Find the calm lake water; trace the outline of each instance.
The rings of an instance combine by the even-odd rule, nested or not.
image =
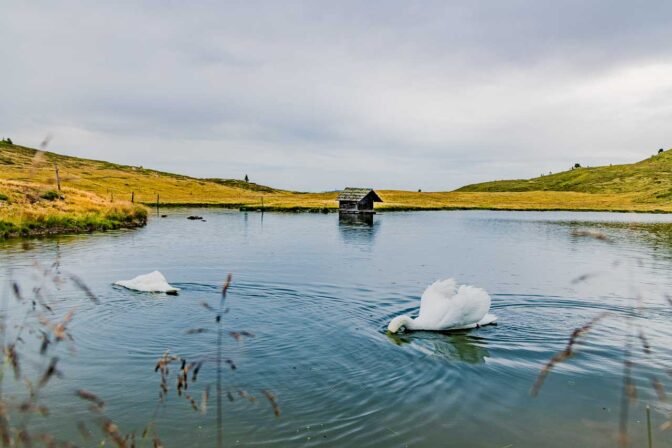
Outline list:
[[[0,295],[10,296],[10,277],[18,281],[26,295],[40,280],[39,269],[57,263],[60,271],[78,274],[102,300],[96,306],[68,283],[46,289],[58,317],[75,308],[70,328],[75,342],[54,347],[64,378],[53,379],[41,395],[52,411],[49,418],[33,417],[31,424],[84,445],[75,424],[80,420],[95,428],[86,404],[72,394],[77,387],[93,391],[106,400],[106,413],[125,431],[140,431],[157,414],[157,431],[167,446],[214,446],[215,437],[214,397],[207,415],[199,415],[175,391],[173,378],[165,404],[157,406],[160,378],[153,368],[164,350],[206,363],[189,391],[199,400],[205,385],[215,383],[215,333],[185,334],[191,328],[214,328],[213,315],[199,303],[218,304],[222,281],[230,271],[234,277],[224,321],[227,329],[250,331],[256,337],[239,342],[225,338],[225,357],[234,361],[238,369],[225,371],[224,389],[235,394],[242,389],[258,397],[255,404],[241,398],[223,403],[226,445],[387,447],[392,446],[514,447],[614,446],[619,420],[625,347],[631,342],[638,401],[629,407],[629,431],[636,447],[646,445],[645,405],[650,403],[655,427],[664,422],[672,408],[658,401],[650,381],[654,377],[668,387],[672,381],[665,370],[672,368],[672,307],[664,300],[672,282],[672,215],[463,211],[378,214],[372,226],[339,222],[338,215],[251,213],[204,209],[167,211],[169,217],[152,219],[145,229],[7,243],[0,245]],[[451,334],[420,332],[392,337],[384,332],[389,319],[400,313],[416,314],[422,290],[435,280],[448,277],[485,288],[490,294],[499,325]],[[578,343],[577,355],[554,369],[536,398],[529,392],[543,364],[564,348],[572,331],[606,310],[611,315]],[[181,292],[178,297],[137,293],[113,286],[112,282],[159,269]],[[25,367],[35,369],[47,362],[28,350],[38,344],[36,335],[25,334]],[[259,390],[268,389],[276,395],[282,415],[276,418]],[[655,446],[672,446],[672,433],[654,429]],[[636,335],[641,326],[653,351],[645,355],[638,337],[627,339],[628,331]],[[12,299],[6,311],[16,321],[24,316]],[[604,232],[607,241],[576,234],[584,230]],[[7,373],[4,393],[20,394]],[[186,220],[188,214],[201,214],[208,222]]]

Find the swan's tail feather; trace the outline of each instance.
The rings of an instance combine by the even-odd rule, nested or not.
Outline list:
[[[488,325],[496,323],[497,319],[498,319],[496,315],[489,313],[487,313],[478,323],[479,327]]]

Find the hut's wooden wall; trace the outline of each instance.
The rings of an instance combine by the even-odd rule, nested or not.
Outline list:
[[[358,203],[355,201],[340,201],[339,204],[339,210],[342,212],[357,212],[358,210]]]
[[[343,200],[339,202],[339,208],[340,212],[349,213],[368,213],[373,212],[374,206],[373,199],[368,196],[358,202],[354,201],[343,201]]]
[[[359,202],[357,207],[359,211],[369,212],[373,212],[374,206],[373,200],[371,196],[372,195],[368,195]]]

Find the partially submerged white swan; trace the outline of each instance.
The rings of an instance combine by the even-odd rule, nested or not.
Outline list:
[[[458,288],[454,279],[439,280],[429,286],[424,292],[421,298],[419,316],[415,319],[405,315],[395,317],[388,325],[388,331],[396,333],[403,329],[410,330],[431,330],[436,331],[466,329],[478,327],[494,323],[498,318],[494,315],[489,313],[491,298],[485,290],[476,287],[463,285]]]
[[[168,284],[166,279],[159,271],[155,271],[148,274],[138,276],[130,280],[123,280],[115,282],[114,284],[130,289],[143,292],[163,292],[169,294],[176,294],[179,289]]]

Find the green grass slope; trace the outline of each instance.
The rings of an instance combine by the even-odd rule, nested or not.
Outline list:
[[[520,192],[545,191],[594,193],[607,194],[630,194],[635,195],[637,201],[654,203],[669,201],[672,197],[672,151],[668,150],[639,162],[630,164],[584,168],[579,168],[567,171],[526,180],[511,180],[493,181],[465,186],[455,191],[462,192]]]

